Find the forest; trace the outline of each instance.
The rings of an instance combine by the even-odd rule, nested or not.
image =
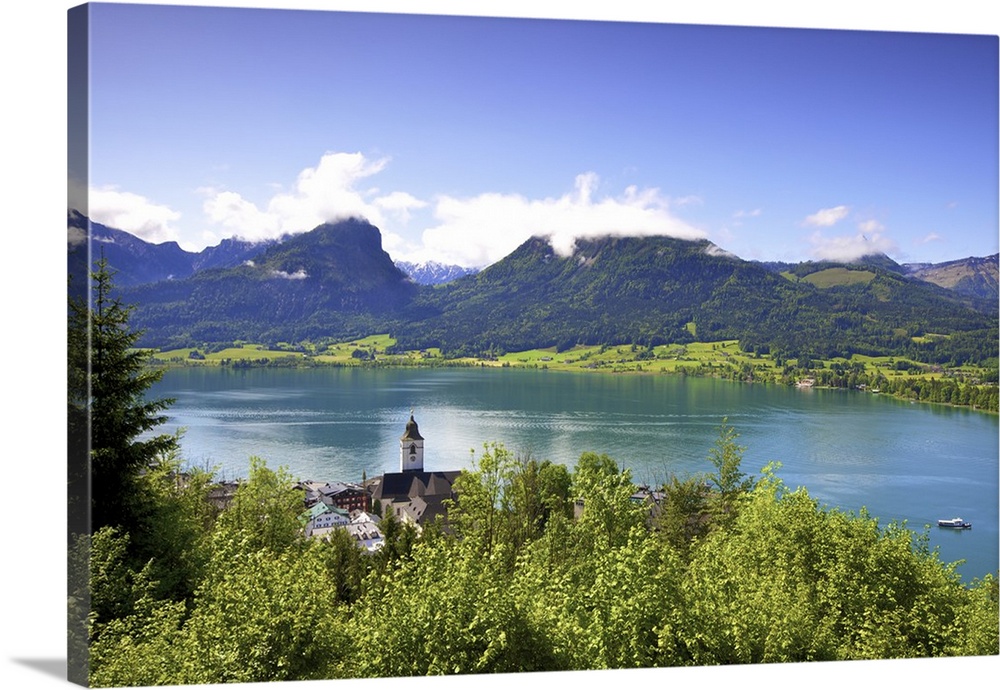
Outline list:
[[[997,580],[991,575],[968,586],[927,547],[926,540],[898,524],[880,525],[874,517],[822,509],[804,488],[790,492],[770,466],[757,479],[743,475],[734,429],[723,426],[711,455],[714,471],[705,477],[670,478],[661,511],[631,499],[636,487],[610,457],[584,454],[573,469],[515,456],[500,445],[486,445],[472,469],[460,475],[448,525],[430,525],[421,532],[386,515],[381,523],[386,545],[376,554],[365,554],[342,530],[326,541],[301,537],[302,498],[287,474],[256,461],[230,507],[215,515],[204,499],[207,477],[191,477],[180,486],[168,462],[143,475],[139,486],[163,514],[153,543],[140,544],[127,526],[105,526],[77,545],[76,557],[89,559],[89,587],[93,608],[85,639],[90,651],[89,679],[92,685],[115,686],[787,662],[997,654]],[[580,499],[583,512],[574,520],[572,505]]]

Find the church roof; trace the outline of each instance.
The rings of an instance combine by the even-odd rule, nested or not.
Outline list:
[[[420,440],[424,440],[422,436],[419,433],[418,427],[412,414],[411,414],[410,418],[406,425],[405,432],[401,439],[403,441]]]
[[[435,496],[450,497],[453,481],[458,477],[461,471],[440,471],[434,472],[420,471],[412,472],[386,473],[382,476],[382,480],[372,496],[374,500],[405,500],[419,496],[424,497]]]

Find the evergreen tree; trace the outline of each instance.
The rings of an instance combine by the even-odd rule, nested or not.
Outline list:
[[[139,440],[141,436],[164,422],[166,418],[162,413],[173,401],[165,399],[148,401],[144,395],[163,373],[148,367],[149,353],[133,348],[142,332],[130,329],[129,320],[133,307],[124,304],[114,293],[113,271],[102,256],[91,273],[90,305],[71,299],[69,321],[69,392],[71,441],[78,447],[89,438],[89,453],[81,469],[78,462],[71,462],[71,480],[86,482],[78,475],[89,473],[91,512],[89,525],[84,525],[84,531],[94,532],[107,525],[130,531],[135,527],[142,497],[137,495],[136,480],[155,459],[177,448],[177,437],[166,433]]]

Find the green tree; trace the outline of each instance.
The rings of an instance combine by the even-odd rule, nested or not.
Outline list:
[[[509,673],[557,669],[547,630],[532,623],[515,598],[511,587],[509,545],[497,544],[491,554],[485,554],[475,540],[436,540],[432,543],[421,542],[415,547],[412,560],[405,561],[393,572],[375,574],[368,594],[352,611],[352,625],[358,637],[355,674],[362,677],[374,677],[482,673]]]
[[[448,510],[449,520],[464,539],[477,540],[487,557],[494,547],[508,536],[510,524],[508,510],[509,488],[515,469],[515,458],[501,443],[484,444],[483,453],[473,460],[473,470],[463,470],[452,486],[458,499],[449,503]]]
[[[519,549],[522,545],[538,538],[554,514],[560,514],[568,518],[572,516],[572,503],[570,499],[571,477],[566,467],[547,460],[540,462],[532,458],[521,458],[516,461],[508,491],[509,497],[506,502],[511,510],[511,535],[515,548]]]
[[[183,471],[177,453],[171,452],[155,461],[138,479],[136,487],[143,499],[139,509],[140,522],[145,525],[144,529],[134,531],[130,536],[138,557],[151,559],[153,577],[158,583],[157,596],[164,599],[189,600],[202,576],[210,553],[209,539],[219,512],[207,498],[214,480],[211,470],[194,468]]]
[[[789,492],[767,467],[761,480],[749,494],[729,527],[713,531],[696,551],[685,576],[675,640],[684,658],[695,664],[795,662],[817,660],[881,659],[997,653],[997,607],[990,595],[990,579],[966,588],[952,565],[942,563],[923,538],[895,522],[884,527],[862,510],[860,516],[823,508],[802,488]]]
[[[671,545],[686,559],[694,543],[707,534],[709,529],[708,488],[704,477],[697,475],[681,479],[674,475],[663,486],[664,498],[655,524],[658,531],[664,540]]]
[[[707,476],[709,482],[718,492],[713,498],[711,507],[714,521],[719,525],[728,524],[734,516],[739,497],[744,495],[754,486],[754,479],[743,472],[741,468],[742,458],[746,448],[736,443],[738,435],[733,427],[728,424],[728,418],[723,418],[719,431],[719,436],[709,452],[709,460],[715,470]]]
[[[228,538],[242,543],[242,549],[249,551],[268,549],[274,552],[282,552],[295,542],[304,538],[302,534],[303,522],[299,519],[304,510],[302,495],[295,489],[292,477],[282,468],[271,470],[261,458],[250,457],[249,477],[246,482],[240,485],[227,509],[220,515],[217,532]]]
[[[572,477],[572,488],[577,501],[582,501],[583,509],[580,518],[581,529],[593,539],[592,546],[599,548],[613,548],[625,543],[632,528],[643,523],[648,514],[644,503],[631,501],[636,488],[631,479],[631,473],[627,468],[619,471],[613,459],[605,454],[586,452],[581,455],[574,469]]]
[[[147,400],[146,394],[152,385],[162,377],[162,371],[149,368],[150,353],[133,347],[142,332],[130,329],[129,320],[133,307],[124,304],[114,293],[113,271],[102,256],[91,273],[90,304],[70,299],[68,350],[71,444],[89,443],[89,453],[82,466],[71,467],[71,481],[84,481],[89,470],[91,505],[90,524],[83,529],[92,532],[104,526],[118,526],[129,532],[136,527],[138,507],[142,499],[135,488],[138,477],[158,457],[177,448],[175,435],[161,434],[139,440],[142,436],[167,420],[163,413],[173,401],[167,399]],[[71,487],[71,495],[78,493],[79,486]]]
[[[183,603],[157,603],[146,610],[111,622],[94,646],[90,685],[100,687],[116,686],[271,681],[334,678],[344,675],[343,665],[355,652],[347,626],[347,613],[328,577],[329,560],[325,545],[316,541],[279,553],[267,548],[246,550],[246,543],[229,535],[223,527],[217,531],[211,563],[186,616]]]

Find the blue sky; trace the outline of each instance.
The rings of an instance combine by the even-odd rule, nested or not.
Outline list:
[[[393,257],[481,266],[500,259],[533,233],[551,235],[557,249],[569,253],[574,237],[591,234],[663,234],[706,239],[744,258],[768,260],[844,259],[879,250],[902,262],[941,261],[998,251],[998,56],[996,35],[717,26],[636,22],[97,4],[92,7],[89,213],[93,218],[156,242],[174,240],[194,251],[233,235],[256,239],[307,230],[342,215],[364,215],[383,231],[383,246]]]

